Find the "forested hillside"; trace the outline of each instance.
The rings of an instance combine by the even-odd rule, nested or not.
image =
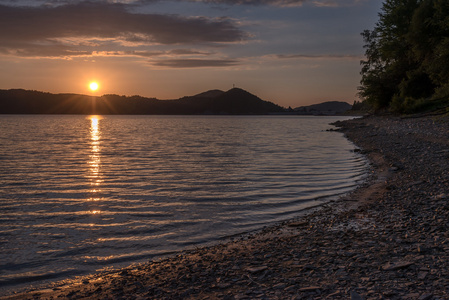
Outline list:
[[[365,45],[365,53],[366,59],[361,62],[362,68],[361,73],[362,77],[359,93],[362,98],[375,109],[388,109],[395,112],[413,112],[432,105],[447,105],[449,97],[449,1],[445,0],[385,0],[379,15],[379,20],[373,30],[365,30],[362,34]]]
[[[285,109],[269,101],[265,101],[254,95],[242,89],[234,88],[226,92],[214,90],[174,100],[161,100],[137,96],[104,95],[100,97],[75,94],[55,94],[18,89],[12,90],[0,90],[0,113],[7,114],[128,114],[132,115],[139,114],[172,114],[176,115],[207,114],[267,114],[284,112]]]

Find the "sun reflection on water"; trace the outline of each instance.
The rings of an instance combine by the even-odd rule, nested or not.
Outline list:
[[[90,139],[91,151],[89,157],[89,176],[91,188],[90,191],[90,196],[87,201],[97,201],[101,199],[99,195],[101,191],[100,186],[103,181],[101,171],[101,153],[100,142],[101,138],[100,125],[101,116],[90,116],[87,118],[91,121],[90,134]],[[95,210],[94,214],[100,212]]]

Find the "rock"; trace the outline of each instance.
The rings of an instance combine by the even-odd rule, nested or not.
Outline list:
[[[353,300],[363,300],[365,299],[356,292],[355,291],[351,291],[350,295],[350,299]]]
[[[388,263],[383,266],[382,267],[383,270],[388,271],[392,271],[406,268],[414,264],[415,263],[411,262],[403,261],[405,262],[389,263]]]
[[[429,300],[433,298],[433,294],[427,293],[428,294],[424,294],[417,299],[419,300]]]
[[[258,267],[252,267],[246,268],[247,271],[251,273],[257,273],[265,270],[269,267],[265,266],[260,266]]]
[[[425,279],[429,272],[422,271],[420,272],[419,272],[417,277],[419,280],[423,280]]]
[[[288,223],[287,226],[290,227],[297,227],[306,226],[309,224],[306,222],[290,222],[292,223]]]
[[[229,283],[218,283],[216,286],[221,289],[225,289],[230,287],[232,285]]]
[[[418,299],[420,295],[419,293],[412,293],[405,295],[404,299],[405,298],[406,299]]]
[[[312,286],[308,287],[301,288],[297,291],[302,292],[308,292],[315,291],[320,289],[320,287],[316,286]]]
[[[274,285],[273,288],[276,289],[283,289],[287,286],[286,285],[285,283],[281,283]]]

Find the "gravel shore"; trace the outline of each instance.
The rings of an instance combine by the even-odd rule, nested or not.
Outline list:
[[[395,117],[380,117],[376,116],[339,122],[335,125],[358,147],[353,150],[365,154],[371,161],[372,175],[368,182],[351,194],[305,216],[223,244],[184,252],[176,256],[111,272],[92,275],[68,282],[54,284],[43,290],[13,295],[7,299],[378,299],[449,299],[449,118],[436,116],[402,119]]]

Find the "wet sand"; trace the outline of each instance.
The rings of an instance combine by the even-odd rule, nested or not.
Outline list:
[[[8,296],[7,299],[422,299],[449,299],[449,117],[428,116],[417,118],[402,119],[395,117],[367,117],[338,123],[340,130],[357,146],[354,150],[367,156],[371,163],[371,175],[367,182],[351,194],[298,218],[222,244],[183,252],[179,255],[114,271],[100,273],[50,285],[46,288]]]

